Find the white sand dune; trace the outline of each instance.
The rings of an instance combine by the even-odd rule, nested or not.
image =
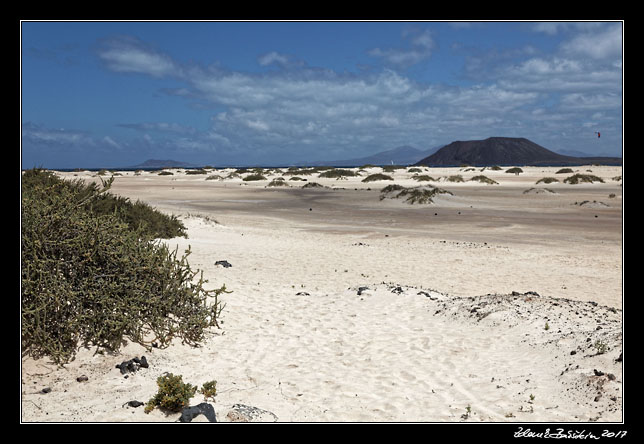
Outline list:
[[[622,258],[621,182],[612,180],[622,169],[613,167],[588,167],[606,183],[534,185],[538,178],[555,175],[556,168],[533,168],[518,176],[501,171],[463,172],[458,169],[433,169],[426,173],[435,177],[462,174],[466,183],[433,182],[435,186],[450,190],[454,196],[440,196],[433,205],[415,206],[396,200],[379,200],[379,190],[392,182],[361,183],[362,177],[340,180],[301,176],[339,190],[301,190],[302,182],[288,182],[292,188],[265,188],[269,180],[253,183],[239,179],[211,180],[175,171],[175,176],[125,173],[115,179],[112,192],[143,200],[166,212],[181,215],[190,237],[166,240],[181,251],[191,247],[190,266],[202,270],[212,289],[224,284],[231,293],[220,296],[226,304],[220,329],[213,329],[199,349],[176,343],[165,349],[147,350],[131,342],[115,354],[94,355],[94,350],[81,350],[74,361],[59,369],[46,359],[22,358],[22,421],[169,422],[178,420],[179,414],[167,415],[155,409],[149,414],[125,404],[131,400],[148,401],[156,392],[156,378],[166,372],[182,375],[184,380],[196,385],[217,379],[217,397],[211,403],[220,422],[235,419],[227,414],[239,403],[271,412],[260,420],[288,422],[618,422],[622,420]],[[115,366],[122,361],[145,354],[150,366],[124,377]],[[410,187],[418,185],[405,170],[393,172],[395,183]],[[500,184],[487,185],[466,180],[483,173]],[[573,202],[606,201],[610,207],[583,208]],[[522,193],[532,187],[547,187],[557,194]],[[217,260],[227,260],[233,267],[216,266]],[[192,404],[203,402],[198,394]]]

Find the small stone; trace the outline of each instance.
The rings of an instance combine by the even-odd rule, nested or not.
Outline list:
[[[183,409],[181,416],[179,419],[180,422],[190,422],[196,417],[200,415],[204,415],[209,422],[217,422],[215,412],[213,407],[209,404],[204,402],[196,406],[191,406]]]
[[[82,375],[76,378],[77,382],[84,382],[88,381],[88,377],[86,375]]]
[[[131,400],[132,401],[128,401],[126,404],[131,407],[136,408],[144,405],[144,403],[140,401],[135,400]]]
[[[228,261],[224,260],[220,260],[215,262],[215,265],[220,265],[226,268],[232,267],[232,266]]]
[[[40,393],[45,394],[50,393],[52,389],[49,387],[44,387],[40,392]]]

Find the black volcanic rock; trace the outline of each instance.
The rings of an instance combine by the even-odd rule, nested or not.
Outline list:
[[[475,166],[508,165],[544,165],[582,165],[592,163],[596,164],[621,165],[621,159],[617,158],[585,157],[576,157],[562,155],[549,150],[525,138],[491,137],[485,140],[455,141],[445,146],[435,153],[419,161],[415,165],[432,166],[450,166],[471,165]]]

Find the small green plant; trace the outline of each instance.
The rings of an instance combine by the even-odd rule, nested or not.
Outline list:
[[[214,400],[214,398],[216,395],[216,386],[217,382],[216,380],[212,380],[204,383],[199,391],[200,393],[204,395],[204,399],[208,399],[209,398]]]
[[[570,168],[563,168],[559,170],[554,174],[562,174],[573,173],[573,170]]]
[[[546,322],[544,328],[544,330],[548,331],[550,328],[549,324],[547,323],[549,322]]]
[[[535,401],[535,396],[532,394],[529,395],[530,400],[529,403],[533,403],[534,399]]]
[[[608,350],[608,345],[600,340],[597,340],[593,345],[596,350],[597,350],[597,355],[606,353]]]
[[[504,172],[508,173],[518,175],[521,173],[523,173],[523,171],[521,168],[517,167],[512,167],[514,168],[510,168]]]
[[[157,378],[158,393],[149,400],[144,409],[145,413],[150,413],[156,407],[171,412],[179,412],[184,408],[188,406],[190,400],[195,394],[197,387],[188,383],[184,383],[181,375],[173,375],[171,372]]]
[[[160,176],[174,175],[175,174],[169,171],[162,171],[157,174]]]
[[[416,167],[412,168],[411,168],[406,171],[409,173],[420,173],[423,171],[419,168],[414,168]]]
[[[467,411],[460,417],[463,419],[467,419],[470,417],[471,413],[471,406],[468,404],[465,409]]]

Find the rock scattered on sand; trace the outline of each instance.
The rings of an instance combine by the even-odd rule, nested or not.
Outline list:
[[[131,400],[124,404],[124,406],[127,405],[130,407],[136,408],[144,405],[144,403],[140,401],[136,400]]]
[[[139,368],[148,368],[149,365],[145,356],[141,356],[141,358],[136,357],[132,359],[127,361],[123,361],[123,362],[115,366],[120,370],[121,374],[125,375],[128,373],[133,373],[139,370]]]
[[[255,407],[242,404],[235,404],[227,414],[227,418],[232,422],[276,422],[278,418],[274,413]]]
[[[215,262],[215,265],[220,265],[226,268],[232,267],[232,265],[226,260],[220,260]]]
[[[217,422],[215,412],[213,406],[207,403],[203,402],[195,406],[192,406],[184,408],[178,422],[191,422],[196,416],[202,415],[210,422]]]

